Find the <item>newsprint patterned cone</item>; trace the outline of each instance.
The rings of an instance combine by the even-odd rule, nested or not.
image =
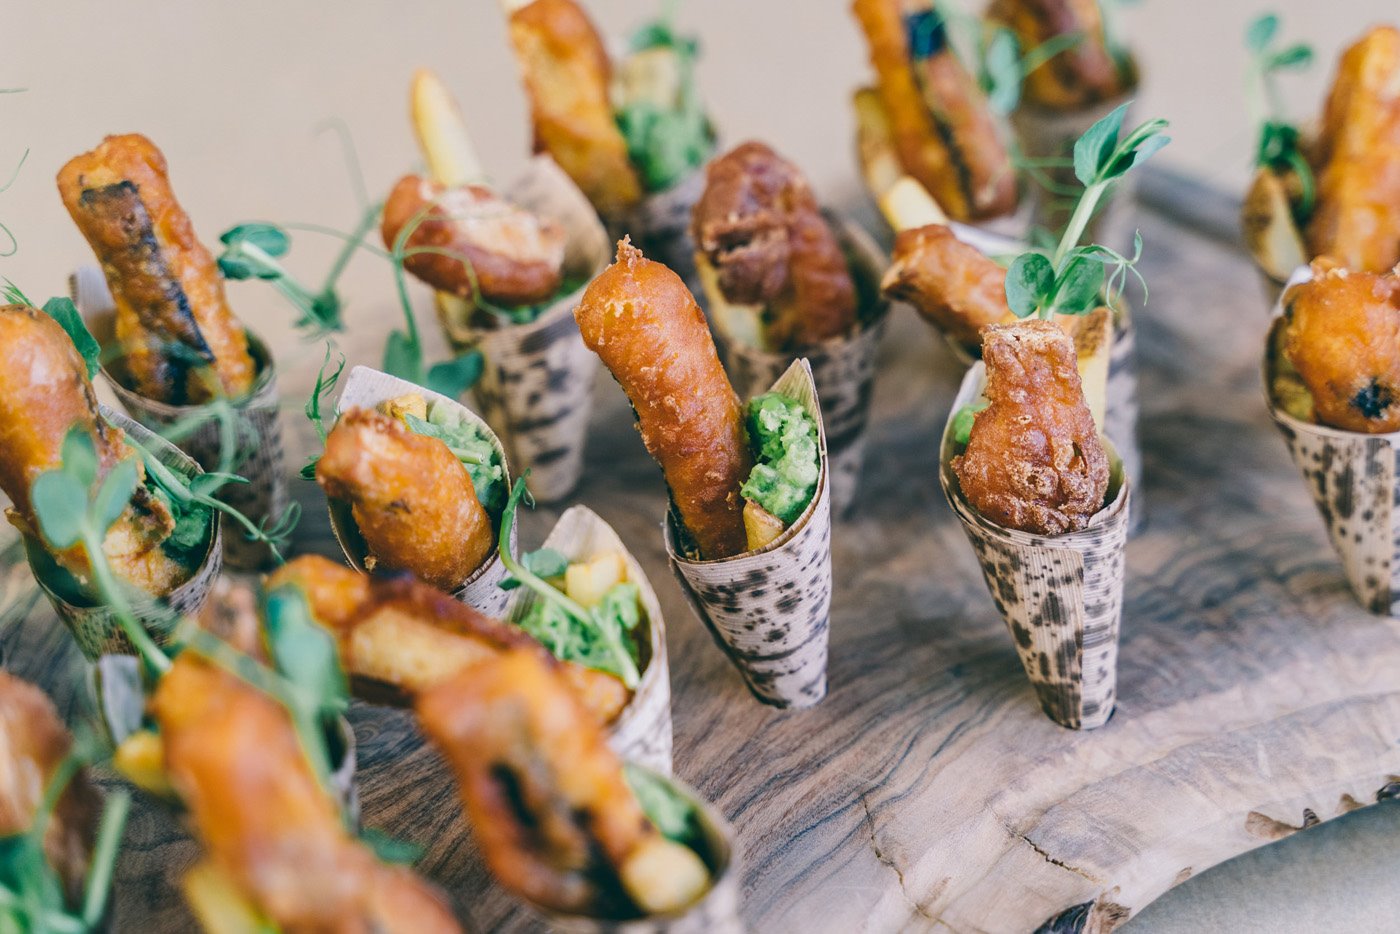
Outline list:
[[[563,915],[551,912],[544,913],[552,930],[576,934],[739,934],[745,931],[740,915],[740,870],[733,829],[723,817],[692,788],[655,769],[648,769],[696,806],[699,830],[706,852],[699,854],[711,872],[712,886],[701,900],[681,913],[667,916],[652,916],[630,921],[611,921],[575,915]]]
[[[849,259],[861,304],[856,325],[850,333],[795,352],[784,353],[761,350],[726,329],[726,317],[712,298],[711,316],[719,350],[732,384],[742,399],[761,394],[787,371],[796,357],[805,357],[809,362],[821,404],[830,456],[832,508],[836,516],[844,514],[855,498],[864,457],[867,425],[872,395],[878,346],[885,330],[890,304],[879,296],[879,281],[890,261],[865,231],[853,224],[831,218]]]
[[[1121,463],[1108,443],[1112,471],[1107,504],[1083,531],[1048,537],[1007,529],[982,517],[965,498],[950,464],[956,453],[952,427],[956,413],[983,396],[985,366],[979,362],[966,374],[943,436],[940,459],[940,477],[944,492],[977,555],[992,596],[1011,633],[1024,668],[1048,717],[1070,729],[1091,729],[1105,724],[1113,711],[1116,694],[1117,659],[1125,570],[1124,559],[1131,483],[1124,477]]]
[[[485,361],[481,378],[471,392],[478,408],[501,439],[517,469],[530,468],[532,494],[545,503],[563,499],[575,488],[579,478],[599,359],[584,345],[572,312],[589,281],[611,261],[611,242],[590,203],[550,157],[541,154],[530,162],[524,175],[505,193],[510,200],[542,216],[558,221],[568,233],[564,266],[565,281],[577,287],[558,297],[530,324],[513,324],[487,311],[470,312],[460,298],[436,295],[438,311],[448,340],[456,353],[479,349]]]
[[[624,216],[606,219],[611,239],[615,241],[626,235],[650,259],[662,262],[680,276],[694,295],[703,301],[695,260],[695,247],[690,231],[692,208],[703,192],[706,181],[704,168],[700,167],[668,189],[645,196],[639,204]]]
[[[620,757],[666,775],[672,772],[672,720],[670,708],[670,684],[664,621],[657,597],[644,571],[612,528],[594,512],[583,506],[573,506],[562,515],[542,546],[562,553],[570,562],[588,561],[608,552],[623,555],[627,570],[627,580],[638,586],[647,628],[641,659],[642,679],[627,706],[609,729],[609,744]],[[528,588],[520,587],[507,617],[512,622],[518,622],[540,598]]]
[[[276,367],[269,349],[249,331],[249,349],[258,367],[258,377],[251,394],[235,406],[239,416],[232,443],[236,449],[232,471],[250,482],[230,483],[221,488],[217,496],[258,524],[268,517],[275,522],[287,510],[289,501],[278,407]],[[101,372],[130,416],[155,432],[163,432],[180,422],[198,418],[205,407],[194,405],[171,405],[144,397],[130,389],[122,358],[105,361]],[[116,346],[111,339],[113,328],[113,301],[100,269],[93,265],[78,268],[70,282],[75,304],[104,348]],[[218,469],[226,440],[217,421],[208,418],[190,434],[178,439],[176,443],[206,471]],[[251,541],[238,530],[224,537],[225,560],[231,567],[243,570],[266,569],[273,561],[272,551],[263,543]]]
[[[40,588],[48,598],[56,613],[72,633],[79,648],[89,660],[95,660],[105,654],[132,654],[134,649],[106,605],[75,605],[64,598],[52,584],[57,567],[39,543],[26,537],[25,543],[31,567]],[[158,602],[143,602],[132,605],[135,616],[159,647],[168,645],[181,616],[196,614],[205,604],[222,567],[220,516],[216,511],[212,518],[209,537],[202,559],[188,580]],[[202,472],[197,463],[172,445],[123,414],[102,406],[101,415],[109,423],[123,430],[133,440],[152,452],[164,465],[183,477],[192,477]]]
[[[821,468],[818,489],[807,509],[782,535],[765,548],[724,559],[704,560],[688,556],[683,533],[672,510],[667,513],[664,536],[672,566],[694,610],[738,669],[756,698],[772,706],[801,708],[814,705],[825,697],[830,604],[832,595],[830,482],[826,438],[810,367],[799,359],[770,388],[798,401],[818,425]]]
[[[352,407],[371,409],[386,401],[410,394],[421,395],[430,405],[445,404],[452,407],[469,422],[478,426],[500,454],[507,488],[511,485],[511,471],[504,446],[483,420],[457,401],[402,379],[365,366],[357,366],[350,372],[337,403],[336,415]],[[512,594],[498,585],[507,573],[497,549],[494,545],[488,556],[466,582],[452,594],[456,599],[494,617],[502,616]],[[349,564],[364,572],[368,549],[354,521],[350,505],[340,500],[328,499],[331,528]]]

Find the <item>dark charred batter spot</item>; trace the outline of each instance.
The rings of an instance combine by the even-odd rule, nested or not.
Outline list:
[[[1381,384],[1378,379],[1372,378],[1363,388],[1356,392],[1350,401],[1351,406],[1368,419],[1378,419],[1383,417],[1387,410],[1395,401],[1394,395],[1390,388]]]
[[[408,504],[403,500],[394,500],[387,504],[386,509],[392,512],[401,512],[406,513],[410,511]]]
[[[493,781],[498,787],[501,797],[509,807],[518,824],[529,833],[537,829],[538,823],[534,813],[530,810],[525,801],[519,778],[511,767],[505,763],[493,763],[489,769],[489,773]]]

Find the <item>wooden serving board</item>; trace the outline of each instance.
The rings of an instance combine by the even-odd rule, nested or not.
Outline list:
[[[615,526],[656,584],[670,630],[677,774],[713,800],[738,830],[746,919],[756,931],[1108,931],[1173,885],[1229,857],[1400,792],[1400,623],[1366,614],[1353,602],[1307,493],[1266,413],[1258,383],[1266,304],[1251,267],[1231,241],[1147,209],[1140,216],[1153,295],[1138,317],[1148,522],[1129,547],[1117,713],[1102,730],[1074,734],[1043,716],[937,480],[938,441],[960,370],[933,334],[904,309],[896,312],[877,379],[870,453],[853,515],[835,529],[830,696],[811,711],[778,712],[756,704],[684,602],[666,566],[661,531],[665,494],[620,391],[601,382],[583,485],[576,496]],[[358,737],[364,822],[426,847],[420,869],[451,893],[463,917],[476,930],[524,930],[539,927],[482,876],[445,767],[402,712],[357,705],[351,715]],[[135,810],[116,880],[120,930],[187,931],[191,922],[173,885],[196,849],[166,811],[142,800]],[[69,639],[43,605],[4,638],[5,665],[44,684],[73,718],[86,707],[85,670]],[[315,486],[293,481],[306,513],[297,547],[337,554]],[[1153,177],[1157,200],[1229,220],[1230,205]],[[312,436],[288,409],[289,467],[297,468]],[[521,547],[535,547],[558,513],[542,510],[524,520]],[[352,361],[375,363],[382,335],[366,335],[346,348]],[[310,372],[286,379],[289,397],[311,382]]]

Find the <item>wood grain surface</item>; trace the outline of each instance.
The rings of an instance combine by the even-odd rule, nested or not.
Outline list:
[[[1257,376],[1266,309],[1253,270],[1234,246],[1154,211],[1141,214],[1152,300],[1138,316],[1147,526],[1129,545],[1117,711],[1105,728],[1081,734],[1059,728],[1042,714],[937,480],[938,440],[960,373],[940,341],[905,309],[897,309],[882,351],[865,474],[851,515],[835,529],[829,697],[812,711],[779,712],[756,703],[686,605],[665,565],[661,531],[665,492],[617,386],[600,382],[583,483],[575,495],[615,526],[660,590],[671,644],[676,773],[715,802],[737,829],[747,921],[755,931],[1089,931],[1106,932],[1173,885],[1229,857],[1400,791],[1400,623],[1364,613],[1351,597],[1312,503],[1265,411]],[[427,848],[420,869],[447,889],[473,930],[531,930],[540,926],[489,884],[476,861],[450,776],[404,713],[357,705],[350,715],[358,735],[364,822]],[[148,802],[138,802],[116,877],[119,930],[183,931],[192,924],[172,884],[196,853],[173,817]],[[70,639],[43,604],[3,637],[5,666],[48,687],[70,719],[87,709],[86,671]],[[294,480],[293,493],[306,508],[298,548],[336,555],[319,490]],[[290,470],[299,467],[312,439],[291,397],[285,410]],[[559,512],[543,509],[523,520],[521,547],[536,547]],[[354,335],[345,347],[352,362],[376,362],[382,335]],[[302,354],[310,371],[285,381],[290,396],[309,383],[320,352]],[[1153,184],[1156,205],[1195,198],[1188,189],[1168,198]]]

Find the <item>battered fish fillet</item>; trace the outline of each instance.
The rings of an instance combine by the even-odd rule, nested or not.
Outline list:
[[[1023,87],[1024,101],[1049,109],[1075,110],[1118,97],[1127,92],[1135,81],[1135,74],[1123,74],[1106,45],[1102,16],[1098,0],[994,0],[987,9],[986,18],[1004,25],[1017,36],[1023,55],[1058,37],[1076,35],[1078,41],[1026,75]]]
[[[61,326],[47,314],[23,305],[0,306],[0,486],[13,504],[7,515],[14,526],[43,542],[30,498],[31,487],[40,474],[62,466],[62,445],[71,428],[82,428],[93,440],[98,459],[98,478],[105,478],[121,461],[141,456],[126,442],[124,432],[98,417],[98,403],[84,361]],[[191,573],[161,548],[174,529],[174,520],[166,506],[139,483],[128,506],[109,530],[102,549],[115,575],[151,596],[163,596],[185,581]],[[92,570],[82,546],[76,546],[53,556],[58,563],[83,581]],[[138,476],[144,477],[144,466],[138,466]]]
[[[697,899],[708,886],[708,872],[691,851],[662,837],[639,806],[597,722],[580,708],[574,696],[535,652],[513,651],[468,670],[419,698],[418,714],[421,727],[453,767],[474,834],[492,872],[505,887],[533,903],[558,911],[621,920],[643,913],[678,910]]]
[[[899,0],[853,0],[852,11],[866,34],[879,91],[904,169],[927,189],[951,218],[963,221],[999,216],[1014,209],[1017,199],[1015,175],[1006,147],[980,87],[948,46],[941,21],[926,3],[919,2],[907,17]],[[923,31],[927,48],[913,50],[909,41],[911,20]]]
[[[548,152],[606,219],[618,217],[642,200],[642,186],[616,122],[610,99],[611,64],[602,40],[582,9],[572,0],[534,0],[510,14],[509,31],[531,105],[536,150]]]
[[[1317,178],[1317,204],[1304,232],[1311,256],[1327,256],[1353,271],[1383,273],[1400,261],[1400,29],[1378,26],[1344,52],[1325,109],[1321,134],[1312,160]]]
[[[181,654],[159,683],[151,706],[163,740],[165,766],[210,864],[228,878],[253,908],[284,932],[456,932],[460,929],[438,894],[405,868],[379,864],[371,850],[349,833],[336,801],[319,782],[303,750],[286,708],[245,682],[188,652]]]
[[[509,307],[537,304],[554,296],[562,284],[566,234],[562,226],[553,220],[542,218],[506,201],[483,186],[469,185],[449,189],[426,178],[410,174],[399,181],[385,203],[381,230],[386,247],[392,250],[405,225],[418,221],[405,242],[409,249],[432,247],[454,254],[420,253],[407,256],[403,265],[411,273],[435,289],[473,300],[479,297],[493,304]]]
[[[856,321],[857,304],[855,289],[843,251],[803,173],[765,144],[749,141],[709,163],[705,190],[692,210],[692,234],[698,248],[714,268],[725,299],[734,304],[765,305],[771,317],[767,324],[768,342],[777,349],[799,349],[848,333]]]
[[[959,240],[949,227],[941,224],[900,231],[895,239],[891,265],[880,284],[883,294],[893,300],[907,302],[928,321],[962,344],[972,347],[980,345],[983,328],[1014,319],[1005,296],[1005,270],[976,248]]]
[[[343,413],[327,437],[325,451],[316,468],[316,478],[328,497],[350,503],[355,522],[370,552],[365,564],[372,570],[410,571],[441,590],[457,590],[483,562],[494,547],[493,523],[477,498],[469,472],[441,440],[413,433],[400,420],[373,410],[353,409]]]
[[[546,650],[520,628],[488,617],[429,586],[406,576],[392,580],[373,579],[320,556],[303,556],[288,563],[268,578],[267,589],[293,585],[304,594],[314,618],[336,636],[342,664],[367,695],[404,702],[444,681],[469,666],[514,648],[533,649],[547,656]],[[588,709],[605,724],[615,719],[630,700],[630,693],[616,676],[560,661],[563,674]]]
[[[1382,275],[1338,269],[1324,269],[1320,263],[1314,263],[1315,279],[1295,286],[1287,295],[1282,349],[1313,397],[1315,416],[1320,423],[1344,430],[1371,433],[1400,432],[1400,276],[1393,272]]]
[[[220,274],[212,255],[197,241],[190,220],[173,196],[163,155],[148,138],[135,134],[107,137],[96,149],[70,160],[60,171],[56,182],[66,207],[101,263],[116,306],[116,334],[133,389],[145,397],[170,404],[198,404],[218,397],[239,398],[249,394],[257,375],[244,329],[228,307]]]
[[[1093,515],[1103,507],[1109,480],[1109,461],[1084,398],[1073,340],[1055,323],[1033,320],[1014,324],[989,326],[983,333],[983,353],[987,374],[986,396],[991,404],[975,416],[966,450],[951,463],[966,499],[985,517],[999,525],[1038,535],[1056,535],[1085,528]]]
[[[574,313],[586,344],[599,355],[631,400],[645,446],[662,468],[677,513],[705,559],[718,559],[740,554],[747,548],[739,489],[752,470],[752,460],[743,432],[740,403],[722,368],[705,317],[679,276],[661,263],[649,261],[625,238],[618,246],[616,261],[590,283]]]
[[[0,838],[28,832],[43,801],[46,789],[72,748],[72,740],[48,697],[38,688],[0,670]],[[100,805],[99,797],[84,771],[79,771],[68,783],[49,819],[44,835],[44,855],[61,880],[68,906],[78,908],[93,846]]]

